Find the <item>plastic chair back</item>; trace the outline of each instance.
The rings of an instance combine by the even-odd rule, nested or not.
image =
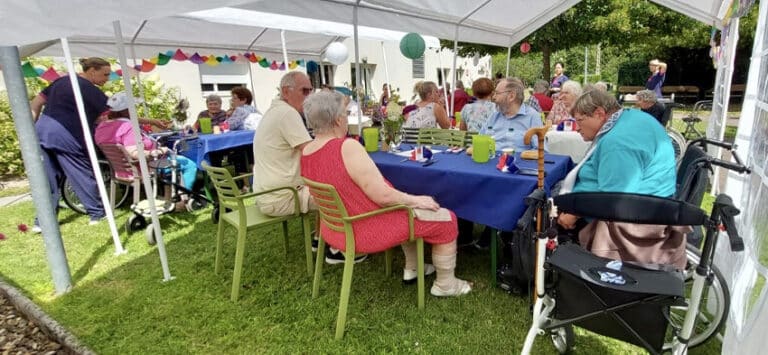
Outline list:
[[[434,128],[420,128],[418,134],[417,143],[422,144],[433,145],[456,146],[463,146],[464,144],[466,133],[465,131]]]
[[[112,178],[118,180],[126,182],[131,182],[141,176],[136,166],[138,161],[131,156],[122,144],[100,144],[98,146],[102,152],[112,168]]]
[[[305,183],[309,189],[310,193],[318,207],[322,221],[325,222],[326,226],[330,229],[337,232],[347,232],[345,229],[345,222],[343,219],[349,216],[347,211],[337,191],[334,186],[317,182],[304,178]]]
[[[227,169],[218,167],[213,167],[207,164],[207,162],[203,162],[202,165],[214,186],[218,195],[221,210],[226,208],[239,210],[245,207],[240,197],[241,193],[230,173]]]
[[[463,146],[466,147],[468,147],[472,145],[472,140],[475,135],[479,134],[478,132],[472,131],[467,131],[465,134]]]
[[[402,128],[402,142],[412,144],[417,143],[419,135],[419,129],[417,128]]]

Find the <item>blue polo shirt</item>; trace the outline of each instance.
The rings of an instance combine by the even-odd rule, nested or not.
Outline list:
[[[537,148],[537,140],[533,139],[530,145],[524,144],[524,137],[526,132],[531,128],[542,127],[543,125],[541,114],[526,104],[522,104],[520,108],[516,114],[510,117],[506,117],[503,113],[497,112],[489,119],[485,127],[480,130],[480,134],[490,135],[494,137],[496,150],[501,150],[505,148],[513,148],[518,152]]]
[[[84,143],[82,127],[69,77],[63,76],[41,91],[41,93],[46,99],[45,107],[42,114],[50,117],[58,122],[75,138],[80,142]],[[84,105],[85,112],[91,133],[94,132],[97,119],[104,113],[108,111],[107,100],[107,96],[95,85],[86,79],[79,76],[77,76]]]

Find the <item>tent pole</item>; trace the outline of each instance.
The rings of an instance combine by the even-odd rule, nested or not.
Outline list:
[[[96,153],[93,141],[93,137],[85,112],[84,103],[72,58],[67,38],[62,38],[61,41],[66,61],[72,87],[74,93],[76,106],[80,117],[82,129],[87,151],[91,162],[98,189],[110,228],[115,249],[115,255],[125,254],[123,247],[119,238],[119,234],[115,225],[113,212],[110,203],[103,179],[100,178],[102,174]]]
[[[321,84],[328,84],[325,77],[324,72],[324,66],[322,62],[322,59],[320,59],[318,66],[318,68],[320,72],[320,76]]]
[[[140,71],[136,71],[136,77],[137,85],[139,89],[139,94],[142,100],[142,103],[144,110],[146,116],[149,117],[149,110],[146,101],[147,101],[145,95],[143,87],[141,83],[140,76]],[[132,42],[130,46],[131,48],[132,60],[135,66],[136,62],[135,46]],[[123,75],[129,75],[129,79],[131,71],[128,67],[123,66],[124,70],[123,71]]]
[[[281,39],[282,55],[283,53],[284,64],[286,67],[286,71],[289,71],[288,66],[289,65],[288,60],[286,44],[285,37],[285,31],[281,29],[280,33]]]
[[[392,94],[391,89],[392,86],[390,80],[388,69],[387,57],[385,48],[384,41],[379,42],[381,43],[382,55],[384,64],[385,72],[386,85],[388,86],[389,96],[391,97]]]
[[[359,57],[359,47],[358,24],[358,7],[361,0],[357,0],[353,10],[353,22],[355,53],[355,64],[356,82],[355,93],[359,93],[362,85],[361,79],[362,75],[360,68]],[[363,98],[358,97],[358,106],[357,104],[358,110],[357,121],[358,135],[362,135],[362,105],[365,104],[365,97],[363,94]]]
[[[437,52],[439,66],[440,66],[439,70],[442,78],[443,84],[443,92],[444,100],[448,105],[447,90],[445,90],[445,83],[447,83],[446,78],[446,73],[443,67],[442,58],[442,48],[439,48]]]
[[[509,72],[511,56],[511,46],[508,47],[508,48],[506,60],[506,64],[505,77],[507,77],[509,76]],[[491,57],[491,61],[492,63],[492,59]]]
[[[455,31],[453,53],[451,85],[452,95],[451,96],[450,109],[448,113],[448,117],[454,117],[455,97],[456,96],[452,94],[456,91],[456,66],[458,51],[458,40],[459,27],[458,23],[455,27]]]
[[[51,273],[55,291],[58,296],[69,291],[72,286],[70,271],[58,224],[52,195],[45,170],[41,158],[42,154],[39,141],[36,133],[27,95],[27,90],[20,64],[18,46],[0,46],[0,65],[7,90],[13,119],[24,164],[30,183],[32,197],[37,213],[38,222],[41,228],[48,263]]]
[[[728,25],[728,36],[726,40],[725,54],[718,63],[718,75],[722,69],[727,72],[722,77],[722,82],[716,83],[727,89],[721,91],[724,95],[722,98],[722,109],[719,117],[715,119],[721,122],[718,132],[709,132],[710,130],[714,131],[715,126],[712,125],[714,116],[710,118],[706,135],[710,137],[716,134],[715,140],[723,141],[728,119],[728,113],[730,97],[730,89],[732,81],[734,61],[736,55],[737,43],[739,39],[739,33],[740,19],[737,17],[733,17]],[[720,191],[720,172],[721,170],[719,166],[715,166],[712,179],[710,194],[714,195]],[[723,149],[718,147],[714,157],[722,158]],[[719,103],[713,101],[715,106]],[[720,75],[715,80],[719,81]]]
[[[159,224],[155,202],[155,198],[148,198],[152,222],[158,249],[160,256],[163,275],[163,281],[169,281],[173,279],[169,270],[162,231]],[[142,175],[142,182],[145,190],[146,196],[154,196],[153,189],[150,179],[146,156],[143,149],[137,149],[140,170]],[[130,120],[134,136],[135,142],[142,142],[141,131],[138,123],[138,119],[133,95],[127,95]],[[122,67],[127,69],[128,65],[120,23],[119,21],[114,21],[113,25],[118,52],[119,59]],[[129,75],[125,75],[125,69],[124,70],[123,81],[126,93],[133,93],[132,84]]]
[[[584,74],[583,85],[586,85],[588,82],[588,46],[585,46],[584,59]]]

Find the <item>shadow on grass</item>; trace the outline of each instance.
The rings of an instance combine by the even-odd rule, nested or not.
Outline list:
[[[210,223],[210,209],[161,219],[173,281],[163,283],[157,249],[145,244],[143,231],[130,234],[124,243],[132,247],[127,255],[116,256],[109,254],[108,229],[105,224],[86,236],[66,236],[65,240],[71,267],[77,270],[78,284],[70,293],[51,300],[44,300],[51,287],[48,277],[24,278],[25,271],[44,263],[44,251],[36,246],[27,258],[20,258],[7,277],[20,279],[13,284],[25,287],[36,282],[44,284],[26,288],[47,311],[96,352],[105,354],[128,353],[172,354],[185,353],[398,353],[413,352],[436,353],[515,353],[519,351],[531,320],[528,299],[514,297],[489,286],[489,256],[486,251],[459,254],[457,276],[475,281],[475,288],[471,294],[457,298],[439,299],[428,295],[424,311],[416,309],[416,285],[403,285],[399,277],[403,259],[401,252],[396,251],[393,276],[385,276],[383,254],[373,255],[365,262],[355,266],[345,337],[341,342],[333,340],[342,270],[339,266],[324,266],[321,293],[317,299],[311,299],[311,278],[307,276],[300,222],[291,222],[288,256],[284,256],[279,227],[251,232],[247,241],[240,301],[229,301],[234,255],[234,228],[225,228],[223,272],[215,274],[213,270],[216,226]],[[584,332],[578,332],[574,352],[584,354],[612,354],[643,353],[640,349]],[[548,337],[537,337],[534,354],[550,354],[555,352]],[[78,219],[63,227],[69,234],[74,229],[82,229]],[[29,240],[16,239],[13,248],[21,248]],[[117,221],[127,218],[124,210]],[[428,277],[428,288],[434,278]]]

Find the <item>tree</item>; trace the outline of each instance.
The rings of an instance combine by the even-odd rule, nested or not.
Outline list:
[[[524,41],[529,42],[533,52],[542,53],[542,77],[550,78],[551,56],[555,51],[602,43],[604,47],[615,47],[621,49],[633,48],[635,52],[659,55],[671,47],[698,48],[708,45],[709,27],[683,15],[648,1],[620,0],[583,0],[528,36]],[[507,53],[505,48],[475,44],[461,43],[460,55]],[[441,41],[443,46],[452,48],[452,41]],[[521,56],[520,52],[512,50],[513,56]]]

